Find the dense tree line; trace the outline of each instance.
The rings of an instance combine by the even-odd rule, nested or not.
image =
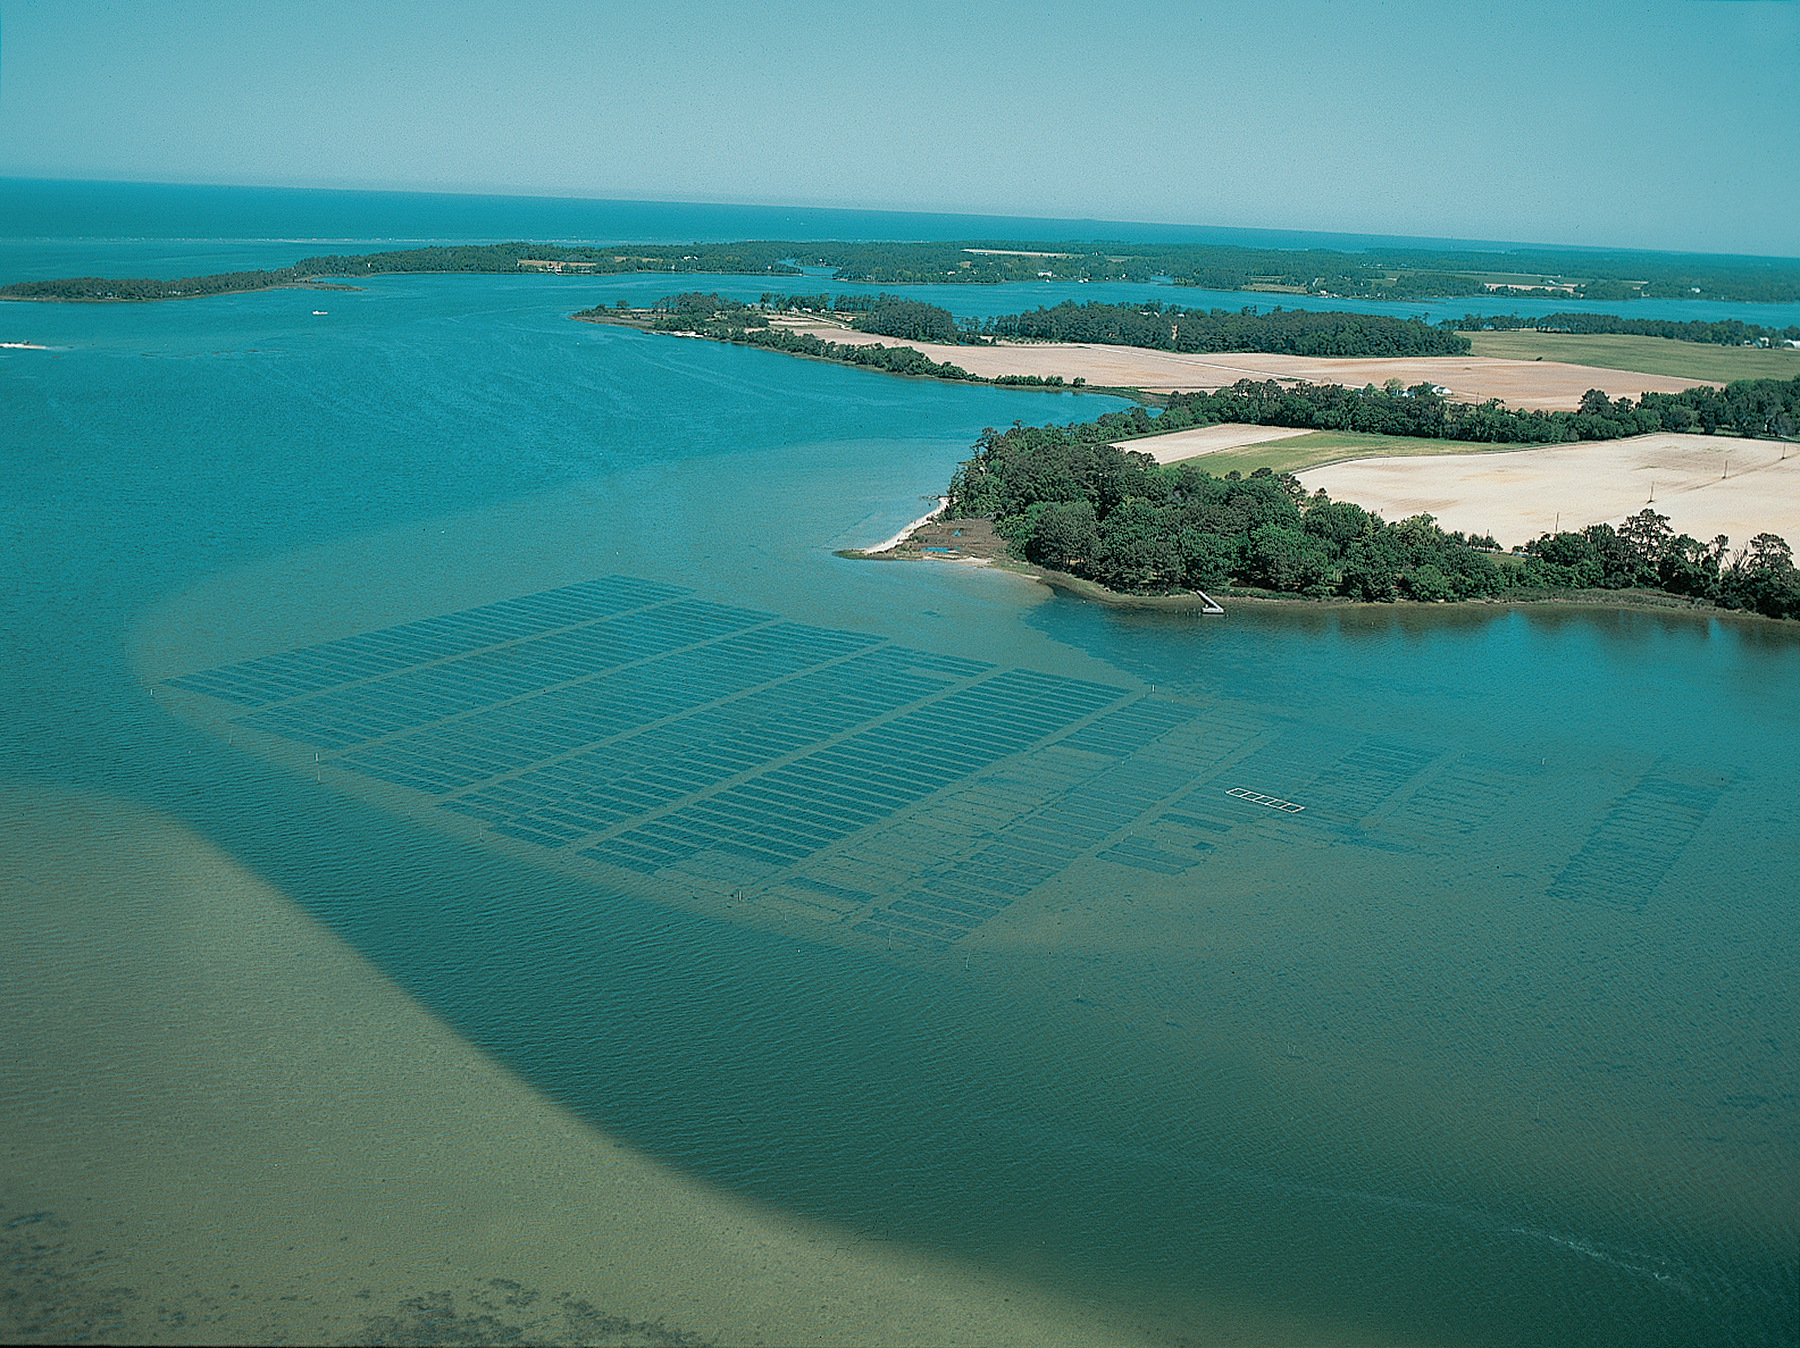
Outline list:
[[[1215,478],[1195,460],[1160,466],[1149,456],[1086,438],[1074,427],[1015,425],[1004,432],[988,428],[950,481],[947,508],[952,516],[989,517],[1018,557],[1129,593],[1161,593],[1232,585],[1309,597],[1381,601],[1528,597],[1572,589],[1656,589],[1779,617],[1800,616],[1800,579],[1785,541],[1764,533],[1734,555],[1723,537],[1704,545],[1671,532],[1666,518],[1647,510],[1616,528],[1606,525],[1540,537],[1514,557],[1500,558],[1492,538],[1443,531],[1428,514],[1390,523],[1354,504],[1307,494],[1294,477],[1260,468],[1247,479],[1234,472]]]
[[[1142,407],[1105,414],[1090,422],[1070,424],[1063,430],[1077,442],[1096,445],[1218,424],[1256,424],[1498,444],[1543,444],[1614,439],[1659,431],[1792,438],[1800,421],[1800,380],[1757,380],[1735,381],[1722,389],[1704,385],[1675,394],[1646,393],[1638,402],[1590,389],[1576,411],[1515,411],[1494,400],[1478,405],[1451,402],[1428,383],[1401,389],[1396,380],[1381,388],[1244,380],[1226,389],[1171,395],[1161,413],[1153,415]]]
[[[1567,278],[1571,298],[1615,301],[1642,297],[1787,302],[1800,301],[1800,263],[1793,259],[1736,258],[1533,249],[1493,252],[1376,247],[1355,253],[1325,249],[1275,249],[1224,245],[984,240],[935,243],[816,243],[792,245],[794,260],[835,269],[835,279],[878,284],[937,283],[993,283],[1035,280],[1146,281],[1161,277],[1180,285],[1220,290],[1288,289],[1317,295],[1398,300],[1490,294],[1488,278],[1496,273]]]
[[[1250,306],[1235,313],[1220,309],[1202,310],[1155,304],[1065,304],[988,320],[976,330],[981,337],[1113,344],[1183,352],[1252,352],[1324,357],[1387,357],[1466,354],[1470,349],[1469,340],[1450,330],[1430,327],[1421,320],[1375,315],[1276,308],[1265,314]]]
[[[948,309],[883,292],[877,295],[762,296],[763,307],[853,314],[854,329],[914,341],[981,346],[999,340],[1036,340],[1118,345],[1183,352],[1257,352],[1329,357],[1388,357],[1467,354],[1469,340],[1446,328],[1435,328],[1418,319],[1400,319],[1387,316],[1275,308],[1265,313],[1252,306],[1237,311],[1189,309],[1155,302],[1135,304],[1065,303],[1024,313],[990,318],[958,320]]]
[[[141,278],[98,278],[90,277],[16,283],[0,287],[0,297],[24,300],[51,300],[97,302],[133,302],[198,297],[269,289],[297,283],[292,268],[257,270],[164,280]]]
[[[1762,380],[1735,381],[1722,388],[1699,386],[1673,394],[1647,392],[1638,400],[1612,399],[1601,390],[1588,390],[1575,411],[1514,411],[1495,399],[1478,405],[1451,401],[1427,383],[1401,389],[1395,380],[1383,388],[1244,380],[1222,390],[1173,395],[1152,433],[1227,422],[1369,433],[1498,444],[1542,444],[1622,438],[1661,431],[1791,438],[1800,419],[1800,377],[1790,381]]]
[[[986,319],[957,319],[947,308],[886,293],[788,296],[764,293],[759,308],[853,315],[852,328],[905,340],[981,346],[999,340],[1037,340],[1119,345],[1184,352],[1259,352],[1331,357],[1389,357],[1466,354],[1471,348],[1468,339],[1447,328],[1430,326],[1420,320],[1358,313],[1283,309],[1261,312],[1253,305],[1237,311],[1189,309],[1155,302],[1135,304],[1065,303],[1029,312]]]
[[[1765,531],[1734,553],[1725,535],[1704,543],[1672,530],[1667,517],[1647,508],[1617,527],[1599,523],[1579,531],[1543,535],[1523,548],[1527,559],[1520,573],[1521,583],[1547,588],[1653,589],[1710,601],[1727,608],[1755,611],[1771,617],[1800,617],[1800,574],[1793,565],[1791,548],[1780,536]]]
[[[761,308],[713,293],[685,292],[655,300],[650,308],[651,328],[658,331],[697,331],[707,326],[746,327],[766,328],[769,321]],[[591,318],[608,314],[602,307],[576,313],[576,318]]]
[[[1398,300],[1488,294],[1486,276],[1500,272],[1525,276],[1571,276],[1572,298],[1625,301],[1641,296],[1783,302],[1800,301],[1800,260],[1534,250],[1490,252],[1379,248],[1362,251],[1256,248],[1226,245],[984,240],[941,242],[808,242],[753,240],[727,243],[563,245],[522,242],[412,249],[362,255],[306,258],[288,268],[168,281],[82,278],[0,286],[0,297],[47,299],[156,299],[248,290],[319,279],[403,272],[516,272],[527,262],[557,263],[566,271],[594,274],[646,272],[799,275],[803,266],[832,268],[836,280],[883,284],[986,284],[1044,279],[1145,282],[1164,277],[1178,285],[1224,290],[1289,290],[1317,295]]]
[[[259,290],[320,281],[403,273],[517,273],[528,263],[553,263],[574,274],[615,274],[659,272],[799,275],[799,269],[782,258],[794,245],[778,243],[582,246],[569,247],[525,242],[488,245],[437,246],[350,256],[330,255],[304,258],[290,267],[169,280],[81,278],[15,283],[0,287],[0,298],[85,301],[170,299]]]
[[[913,341],[953,344],[963,341],[963,333],[952,314],[944,308],[883,293],[863,308],[851,322],[856,330]],[[839,296],[840,301],[851,297]]]
[[[1406,277],[1437,270],[1461,276],[1492,276],[1497,273],[1559,278],[1573,289],[1572,298],[1601,302],[1639,298],[1686,299],[1700,298],[1758,302],[1791,303],[1800,300],[1800,259],[1612,251],[1577,252],[1543,248],[1518,248],[1501,252],[1378,247],[1354,256]]]
[[[516,273],[525,262],[556,263],[577,274],[624,274],[650,272],[799,275],[800,269],[784,258],[792,245],[767,240],[724,244],[654,245],[588,245],[564,246],[532,242],[514,242],[490,245],[436,246],[347,257],[331,256],[302,259],[293,269],[302,279],[404,272]]]
[[[1800,339],[1800,324],[1778,329],[1735,320],[1693,321],[1630,319],[1610,314],[1558,313],[1545,316],[1493,315],[1465,314],[1461,320],[1445,320],[1438,326],[1449,331],[1533,331],[1590,335],[1641,335],[1697,343],[1735,346]]]

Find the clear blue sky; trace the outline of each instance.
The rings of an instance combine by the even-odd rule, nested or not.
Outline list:
[[[1800,4],[1792,0],[1649,0],[1645,3],[1382,3],[1378,0],[1296,0],[1292,3],[812,3],[807,0],[560,0],[265,3],[257,0],[0,0],[0,176],[364,187],[980,212],[1800,256]]]

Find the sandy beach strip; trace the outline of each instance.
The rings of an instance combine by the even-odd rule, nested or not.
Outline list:
[[[939,497],[935,506],[923,515],[907,524],[898,531],[881,542],[863,549],[865,554],[874,554],[888,551],[899,545],[914,531],[926,524],[944,510],[948,503],[948,497]]]
[[[1637,398],[1647,391],[1674,393],[1706,381],[1536,360],[1526,361],[1467,356],[1338,359],[1250,353],[1186,354],[1120,346],[1066,343],[1004,343],[992,346],[965,346],[907,341],[860,332],[817,319],[783,321],[780,326],[846,345],[910,346],[933,361],[951,363],[985,379],[1010,375],[1060,376],[1068,383],[1079,377],[1091,385],[1161,392],[1209,390],[1227,387],[1241,380],[1297,380],[1360,387],[1396,379],[1408,387],[1424,382],[1448,389],[1452,401],[1479,403],[1496,398],[1517,410],[1573,410],[1587,390],[1597,388],[1613,398]]]
[[[1616,525],[1648,506],[1668,518],[1672,529],[1706,542],[1723,533],[1739,548],[1760,532],[1770,532],[1800,543],[1800,447],[1777,442],[1697,435],[1655,434],[1635,438],[1495,453],[1394,458],[1365,458],[1302,471],[1298,476],[1308,491],[1325,489],[1333,499],[1355,502],[1393,521],[1422,513],[1432,514],[1442,528],[1492,536],[1505,548],[1525,543],[1546,532],[1577,530],[1595,522]]]

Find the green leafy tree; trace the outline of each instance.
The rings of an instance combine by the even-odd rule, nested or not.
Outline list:
[[[1330,556],[1323,543],[1299,530],[1275,525],[1265,525],[1250,532],[1244,567],[1252,583],[1273,590],[1296,593],[1324,585],[1330,571]]]
[[[1093,505],[1085,500],[1045,503],[1040,510],[1026,545],[1026,558],[1038,564],[1066,570],[1082,570],[1100,549],[1100,537]]]
[[[1129,591],[1166,589],[1178,583],[1184,571],[1181,554],[1161,510],[1141,497],[1129,497],[1109,513],[1099,525],[1099,545],[1094,564],[1100,579],[1112,588]]]
[[[1310,507],[1305,512],[1303,526],[1306,532],[1322,539],[1332,551],[1333,556],[1339,556],[1355,541],[1368,536],[1379,527],[1380,521],[1359,506],[1349,502],[1324,502]]]
[[[1427,562],[1402,572],[1398,578],[1399,585],[1409,598],[1424,602],[1442,602],[1457,598],[1456,586],[1435,564]]]
[[[1357,541],[1349,546],[1343,559],[1338,586],[1339,594],[1365,602],[1391,602],[1397,598],[1396,585],[1401,563],[1396,550],[1389,541],[1379,538]]]
[[[1240,552],[1237,540],[1190,528],[1182,528],[1177,536],[1176,544],[1183,570],[1183,577],[1188,584],[1202,589],[1222,587],[1228,583],[1231,573],[1238,564]]]
[[[1658,582],[1660,565],[1675,537],[1667,516],[1646,507],[1618,526],[1617,537],[1633,567],[1633,584],[1653,585]]]
[[[1750,609],[1771,617],[1800,616],[1800,575],[1793,566],[1791,548],[1780,536],[1765,532],[1757,535],[1720,580],[1720,601],[1731,607]]]

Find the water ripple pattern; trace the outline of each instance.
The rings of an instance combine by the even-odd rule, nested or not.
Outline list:
[[[1526,770],[1516,763],[1316,726],[1299,731],[1264,714],[1157,699],[1144,690],[909,648],[866,633],[807,625],[637,577],[611,576],[167,679],[168,686],[220,700],[234,730],[312,749],[318,762],[420,797],[445,818],[616,888],[654,880],[662,891],[753,904],[762,916],[829,924],[892,948],[945,949],[1057,879],[1103,895],[1133,872],[1177,883],[1231,843],[1306,843],[1403,853],[1452,849],[1518,796]],[[1640,912],[1723,792],[1652,771],[1634,781],[1572,845],[1544,892],[1552,898]]]

